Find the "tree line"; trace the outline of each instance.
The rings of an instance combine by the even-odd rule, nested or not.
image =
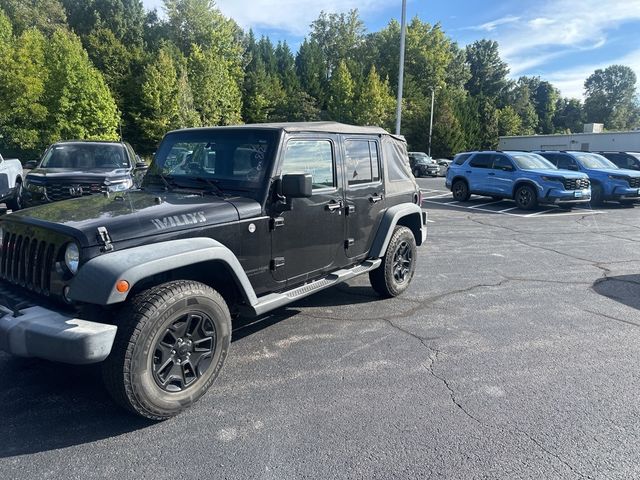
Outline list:
[[[367,32],[357,10],[340,14],[322,13],[311,23],[308,34],[295,53],[286,42],[273,42],[266,36],[257,38],[252,31],[244,31],[231,19],[223,15],[212,0],[164,0],[165,15],[145,10],[140,0],[0,0],[0,151],[34,160],[47,145],[61,139],[126,139],[142,154],[152,154],[164,133],[175,128],[261,122],[329,120],[394,129],[401,25],[394,20],[378,32]],[[639,126],[640,116],[635,74],[629,67],[618,65],[595,71],[585,82],[585,101],[563,98],[556,87],[539,77],[509,78],[509,66],[500,58],[497,42],[483,39],[463,48],[447,36],[439,24],[431,25],[413,17],[407,26],[402,132],[413,150],[427,149],[432,91],[435,97],[432,151],[436,156],[450,156],[465,150],[495,148],[499,135],[542,134],[581,130],[583,122],[604,122],[606,129],[623,129]]]

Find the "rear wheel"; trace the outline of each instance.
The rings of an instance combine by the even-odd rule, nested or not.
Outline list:
[[[103,376],[107,389],[118,404],[139,415],[154,420],[162,420],[176,415],[196,402],[209,388],[219,373],[228,352],[231,334],[231,319],[227,305],[219,293],[204,284],[192,281],[174,281],[146,290],[133,297],[123,309],[111,354],[103,364]]]
[[[397,226],[394,231],[380,266],[368,274],[373,288],[380,296],[388,298],[397,296],[404,292],[408,287],[415,272],[415,265],[417,257],[417,249],[414,235],[412,231],[406,227],[402,226]]]
[[[518,207],[525,210],[530,210],[536,208],[537,204],[538,204],[537,197],[535,190],[531,186],[527,185],[523,185],[518,187],[515,193],[515,197],[514,199]]]
[[[452,187],[452,193],[454,200],[459,201],[466,201],[470,198],[470,194],[469,189],[467,184],[465,180],[458,179],[453,182]]]

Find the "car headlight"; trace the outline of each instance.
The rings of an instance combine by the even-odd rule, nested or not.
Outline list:
[[[624,181],[628,181],[628,177],[619,175],[612,174],[614,175],[608,175],[608,178],[614,180]]]
[[[79,248],[77,244],[71,241],[67,246],[64,257],[65,264],[69,271],[73,274],[77,273],[79,265],[80,256],[79,252]]]
[[[540,178],[544,181],[554,182],[558,182],[563,183],[563,179],[559,177],[547,176],[543,176]]]
[[[115,182],[117,183],[112,183],[108,185],[108,191],[111,192],[115,192],[124,191],[129,189],[133,186],[133,182],[132,179],[126,179],[126,180]]]
[[[39,193],[45,193],[45,185],[35,184],[27,181],[25,185],[25,189],[30,192]]]

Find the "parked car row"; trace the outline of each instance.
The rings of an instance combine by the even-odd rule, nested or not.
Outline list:
[[[442,158],[440,159],[434,159],[424,152],[408,152],[410,165],[413,175],[417,178],[425,176],[446,176],[448,168],[452,161],[452,160]]]
[[[513,199],[518,207],[527,210],[534,209],[540,204],[551,204],[570,209],[573,205],[588,203],[599,205],[606,201],[613,201],[630,205],[640,199],[640,171],[620,167],[600,154],[576,151],[545,151],[531,152],[509,151],[479,151],[461,153],[456,156],[447,173],[446,185],[452,192],[454,199],[458,201],[467,201],[472,194],[488,196],[497,199]]]

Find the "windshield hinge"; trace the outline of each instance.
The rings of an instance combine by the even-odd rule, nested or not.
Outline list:
[[[96,235],[98,242],[102,244],[101,251],[106,252],[114,250],[110,236],[106,227],[102,226],[97,228],[97,235]]]

